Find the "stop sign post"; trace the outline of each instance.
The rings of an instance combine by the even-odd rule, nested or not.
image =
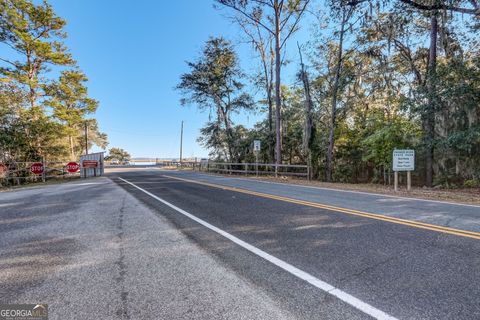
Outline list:
[[[38,175],[42,175],[42,181],[45,182],[44,168],[44,164],[41,162],[36,162],[31,165],[30,170],[33,174]]]
[[[30,169],[32,173],[38,175],[43,173],[44,171],[44,167],[43,163],[39,162],[36,162],[31,165]]]
[[[1,177],[7,174],[8,170],[8,167],[5,165],[1,163],[0,164],[0,177]]]
[[[78,163],[76,162],[69,162],[66,166],[66,170],[70,173],[74,173],[78,171],[80,167]]]

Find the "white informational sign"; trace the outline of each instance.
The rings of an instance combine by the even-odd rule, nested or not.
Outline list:
[[[413,150],[394,150],[393,153],[393,171],[414,171],[415,167],[415,151]]]
[[[261,141],[259,140],[254,140],[254,151],[256,152],[260,152],[261,148]]]

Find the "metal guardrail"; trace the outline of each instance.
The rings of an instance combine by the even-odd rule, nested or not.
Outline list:
[[[257,176],[262,175],[274,175],[275,177],[282,176],[290,176],[305,177],[306,179],[310,179],[310,169],[308,165],[297,165],[279,164],[257,163],[225,163],[219,162],[201,161],[197,166],[197,170],[205,172],[212,172],[232,174],[255,175]]]

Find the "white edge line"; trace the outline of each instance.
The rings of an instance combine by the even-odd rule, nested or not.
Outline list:
[[[195,173],[201,176],[210,177],[214,177],[223,178],[224,180],[233,179],[241,180],[251,182],[258,182],[267,184],[284,185],[304,188],[333,191],[348,193],[362,194],[366,195],[384,197],[402,199],[406,200],[415,201],[430,202],[435,203],[469,207],[480,208],[480,205],[467,204],[451,202],[447,201],[435,200],[424,199],[411,197],[406,197],[384,194],[380,193],[368,192],[349,190],[344,190],[332,188],[312,186],[308,186],[304,185],[288,183],[268,181],[264,181],[255,179],[251,179],[239,177],[233,177],[229,178],[222,176]]]
[[[209,229],[219,234],[247,250],[277,266],[293,275],[330,294],[361,311],[377,319],[387,320],[396,320],[396,318],[341,290],[286,262],[273,256],[262,250],[255,247],[223,230],[216,227],[176,206],[124,179],[120,177],[118,178],[160,202]]]

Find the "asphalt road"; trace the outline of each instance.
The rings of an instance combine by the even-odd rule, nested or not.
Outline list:
[[[48,303],[51,319],[367,319],[373,316],[384,319],[480,319],[480,234],[475,232],[480,219],[480,208],[356,193],[264,183],[256,181],[153,169],[131,170],[120,169],[103,178],[0,194],[0,303]],[[410,225],[394,218],[415,220],[441,226],[433,229],[414,222]],[[389,218],[356,214],[352,209],[384,215]],[[452,232],[442,226],[459,229]]]
[[[296,319],[282,305],[254,284],[232,271],[186,236],[164,218],[164,208],[150,209],[107,178],[98,178],[84,181],[0,193],[0,303],[46,303],[49,307],[49,319],[67,320],[74,319],[266,319]]]
[[[370,212],[406,219],[466,230],[480,232],[480,205],[466,205],[437,201],[417,199],[351,191],[279,183],[240,178],[234,178],[216,175],[211,175],[195,172],[182,171],[184,172],[174,172],[175,176],[227,186],[243,188],[254,191],[283,196],[287,195],[292,198],[320,203],[352,209],[359,209]]]
[[[302,319],[347,319],[365,316],[362,311],[326,292],[318,289],[218,234],[207,229],[151,196],[156,196],[198,218],[350,295],[390,316],[401,319],[480,319],[480,238],[476,239],[429,230],[307,206],[177,179],[179,178],[212,183],[212,179],[222,180],[222,185],[231,185],[245,189],[262,190],[285,196],[304,197],[321,196],[322,190],[305,190],[300,187],[288,186],[288,190],[280,190],[258,182],[216,177],[214,178],[187,172],[167,172],[159,170],[112,174],[112,179],[150,207],[164,210],[164,215],[180,229],[234,271],[266,291],[274,301],[282,301],[282,305],[291,313]],[[443,210],[438,216],[440,226],[445,215],[460,216],[457,221],[462,220],[466,211],[469,219],[480,220],[480,210],[475,207],[465,207],[440,203],[408,200],[417,213],[426,212],[431,216],[435,214],[433,206],[440,206]],[[353,199],[339,192],[333,199],[341,206],[338,199],[343,195],[347,204],[356,203],[356,209],[380,212],[378,204],[368,201],[373,195],[355,194],[356,198],[368,198],[362,201]],[[391,201],[385,201],[386,214],[392,214],[394,206]],[[147,191],[150,195],[119,179],[123,179]],[[429,223],[436,222],[430,216]]]

